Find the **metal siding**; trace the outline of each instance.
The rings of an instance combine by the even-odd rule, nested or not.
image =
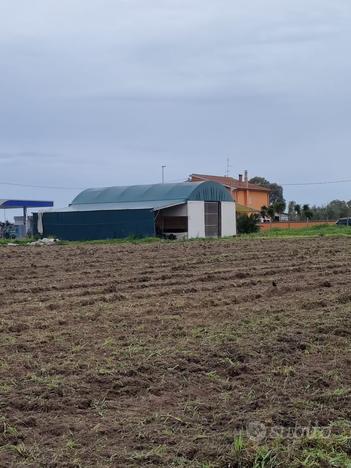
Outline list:
[[[152,211],[148,210],[119,211],[111,210],[112,211],[50,212],[43,213],[43,237],[56,237],[63,240],[97,240],[119,238],[124,238],[129,236],[146,237],[155,235],[154,215]]]
[[[137,185],[122,187],[109,187],[92,189],[88,189],[80,193],[72,202],[72,206],[76,205],[108,203],[135,203],[135,204],[148,202],[171,201],[181,200],[184,202],[189,200],[194,201],[232,201],[231,196],[223,185],[210,181],[203,182],[188,182],[172,184]]]
[[[205,222],[204,201],[188,201],[188,239],[195,238],[201,238],[205,237]]]
[[[39,235],[38,228],[38,213],[33,213],[33,224],[32,226],[33,230],[33,234],[34,236],[38,236]]]
[[[222,237],[228,236],[232,236],[236,235],[236,204],[233,202],[221,202],[221,228],[222,226],[221,233]]]
[[[232,197],[228,191],[223,185],[213,182],[208,181],[204,182],[196,188],[188,199],[188,200],[195,201],[215,202],[224,201],[232,201]]]
[[[165,184],[143,185],[109,187],[88,189],[82,192],[72,201],[72,205],[83,204],[110,203],[134,203],[150,201],[179,200],[186,200],[200,183],[181,183],[179,184]]]

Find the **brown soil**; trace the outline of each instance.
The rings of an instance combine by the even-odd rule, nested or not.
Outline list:
[[[79,245],[40,247],[0,247],[0,466],[117,466],[165,466],[220,467],[245,465],[232,450],[235,434],[252,422],[288,427],[313,424],[323,426],[351,418],[351,287],[351,240],[346,238],[318,238],[320,239],[205,241],[131,245]]]

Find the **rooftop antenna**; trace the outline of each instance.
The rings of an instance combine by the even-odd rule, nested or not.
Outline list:
[[[231,165],[230,163],[230,159],[228,157],[226,160],[226,167],[225,176],[228,177],[229,177]]]
[[[165,182],[165,169],[167,166],[165,165],[160,166],[162,167],[162,184],[166,183]]]

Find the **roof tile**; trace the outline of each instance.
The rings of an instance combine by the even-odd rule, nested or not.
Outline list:
[[[269,192],[271,191],[269,188],[243,181],[242,182],[238,180],[231,177],[220,176],[200,174],[191,174],[191,178],[197,178],[201,180],[208,180],[215,181],[233,189],[247,189],[259,191]]]

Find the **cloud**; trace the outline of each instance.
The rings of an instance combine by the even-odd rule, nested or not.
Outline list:
[[[33,0],[20,0],[3,4],[0,20],[0,62],[2,71],[0,93],[0,160],[2,164],[2,178],[11,181],[31,181],[33,185],[53,185],[86,186],[158,181],[158,167],[166,162],[170,180],[178,180],[192,172],[223,172],[226,158],[230,156],[235,174],[247,168],[251,173],[285,181],[298,178],[303,166],[310,179],[338,178],[340,169],[351,172],[348,155],[351,147],[349,129],[351,124],[349,83],[351,79],[351,61],[348,50],[351,39],[351,3],[347,0],[271,0],[216,0],[154,0],[150,2],[139,0]],[[309,189],[303,189],[308,202]]]
[[[341,10],[324,0],[311,1],[308,9],[302,0],[279,2],[275,0],[252,0],[249,4],[241,0],[233,4],[228,0],[208,1],[154,1],[152,5],[132,0],[128,2],[119,1],[89,2],[82,8],[83,2],[76,0],[71,2],[37,1],[35,7],[24,4],[22,10],[8,8],[3,17],[4,28],[0,31],[0,58],[12,64],[3,78],[5,92],[14,83],[19,97],[31,97],[32,91],[39,100],[90,95],[146,96],[176,97],[211,96],[237,89],[236,94],[251,92],[270,92],[270,88],[287,89],[293,85],[296,68],[304,66],[311,55],[323,50],[325,40],[336,38],[343,26]],[[278,76],[273,68],[282,70]],[[282,79],[282,74],[292,78]]]

